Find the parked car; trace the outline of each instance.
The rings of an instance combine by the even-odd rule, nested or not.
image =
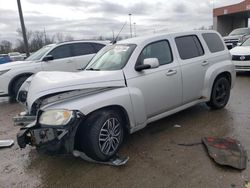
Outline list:
[[[133,133],[143,128],[148,124],[199,103],[204,102],[213,109],[221,109],[227,104],[230,94],[230,90],[233,86],[235,81],[235,71],[230,54],[223,41],[222,37],[215,31],[194,31],[190,32],[166,34],[135,38],[122,41],[104,48],[93,58],[84,71],[76,73],[52,72],[41,72],[28,79],[21,87],[18,95],[19,101],[26,105],[27,111],[22,113],[14,121],[18,124],[34,122],[20,129],[17,137],[18,143],[21,148],[29,144],[44,152],[63,153],[71,153],[75,150],[82,151],[90,158],[101,161],[106,161],[116,154],[122,143],[125,133]]]
[[[8,53],[8,54],[12,61],[23,61],[24,59],[24,57],[20,54],[22,53],[16,52],[12,52]]]
[[[107,44],[107,41],[70,41],[72,42],[67,42],[52,44],[45,46],[33,54],[24,61],[20,61],[14,62],[9,64],[1,65],[0,70],[0,96],[9,96],[15,99],[18,91],[23,82],[31,75],[40,71],[66,71],[73,72],[81,70],[85,68],[87,64],[95,54],[97,52],[103,47]]]
[[[239,46],[236,47],[230,50],[230,52],[232,56],[232,60],[234,64],[236,67],[236,71],[250,71],[250,38],[249,38]]]
[[[8,54],[0,54],[0,64],[3,64],[8,63],[12,61],[9,56]]]
[[[224,42],[225,42],[227,47],[229,48],[227,49],[231,49],[233,48],[239,44],[243,43],[244,41],[250,37],[250,28],[240,28],[233,30],[228,36],[224,37]]]

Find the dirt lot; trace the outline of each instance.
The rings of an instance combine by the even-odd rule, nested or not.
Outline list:
[[[88,163],[80,159],[72,157],[55,157],[38,154],[34,148],[29,147],[21,151],[16,144],[11,148],[7,149],[0,149],[0,187],[99,187],[169,187],[173,188],[198,187],[221,188],[240,187],[244,187],[246,181],[250,181],[250,166],[248,160],[248,166],[246,170],[240,171],[217,165],[209,158],[204,147],[200,145],[190,147],[180,146],[177,144],[199,142],[202,137],[207,136],[232,137],[238,139],[249,153],[250,149],[250,74],[244,74],[238,75],[235,87],[232,92],[230,102],[225,109],[218,111],[212,111],[203,104],[193,107],[152,124],[145,129],[130,136],[124,144],[119,155],[129,156],[130,159],[126,166],[118,168]],[[19,104],[9,104],[6,99],[0,99],[0,139],[14,138],[19,128],[12,125],[12,117],[23,109]],[[181,128],[174,128],[176,124],[181,125]]]

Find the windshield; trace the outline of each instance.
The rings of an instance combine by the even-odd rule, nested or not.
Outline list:
[[[246,28],[242,28],[244,29],[238,29],[234,30],[229,34],[230,36],[239,35],[243,35],[250,34],[250,29]]]
[[[86,70],[119,70],[123,68],[126,64],[131,55],[134,50],[136,46],[135,44],[117,44],[113,45],[107,46],[97,53],[97,54],[88,65],[86,68]]]
[[[41,58],[55,45],[48,45],[46,46],[45,46],[39,50],[35,52],[27,58],[24,60],[29,61],[36,61],[41,60]]]
[[[250,46],[250,39],[249,37],[246,41],[241,44],[241,46]]]

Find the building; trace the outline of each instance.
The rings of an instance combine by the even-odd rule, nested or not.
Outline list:
[[[250,0],[245,0],[241,2],[240,3],[228,6],[217,8],[216,7],[213,11],[213,28],[219,32],[222,36],[226,36],[227,35],[233,30],[237,28],[248,27],[248,19],[250,16]]]

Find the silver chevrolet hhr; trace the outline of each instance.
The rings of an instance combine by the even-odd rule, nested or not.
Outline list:
[[[230,91],[234,84],[235,78],[235,68],[231,60],[230,54],[223,41],[222,37],[215,31],[192,31],[188,32],[156,35],[128,39],[106,46],[94,57],[85,70],[77,73],[55,72],[40,72],[30,78],[24,83],[19,91],[18,100],[26,106],[26,111],[15,118],[15,124],[28,124],[20,130],[17,136],[19,145],[22,149],[28,144],[35,146],[38,150],[55,153],[73,153],[76,149],[86,154],[89,158],[100,161],[107,161],[116,154],[123,141],[125,132],[132,133],[141,129],[152,122],[202,102],[206,102],[211,109],[222,109],[227,103],[230,96]]]

